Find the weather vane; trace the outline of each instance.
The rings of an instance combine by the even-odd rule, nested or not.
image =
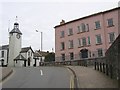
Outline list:
[[[18,19],[18,16],[16,16],[15,20],[17,23]]]

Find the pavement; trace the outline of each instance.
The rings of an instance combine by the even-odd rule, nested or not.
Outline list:
[[[89,67],[79,66],[66,66],[72,69],[76,75],[78,79],[78,88],[118,88],[118,84],[117,80],[112,79],[104,74],[104,73],[101,72],[93,69],[93,67]]]
[[[0,82],[7,78],[9,76],[10,76],[11,73],[12,75],[13,69],[9,67],[0,67]]]

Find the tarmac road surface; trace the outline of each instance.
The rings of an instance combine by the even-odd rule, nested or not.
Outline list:
[[[74,84],[73,77],[72,73],[66,68],[62,67],[15,67],[17,68],[12,68],[14,69],[14,73],[10,76],[8,80],[4,81],[2,85],[2,88],[74,88]]]

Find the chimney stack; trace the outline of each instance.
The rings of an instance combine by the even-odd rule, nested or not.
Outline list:
[[[65,24],[65,20],[61,19],[63,20],[60,22],[60,25]]]

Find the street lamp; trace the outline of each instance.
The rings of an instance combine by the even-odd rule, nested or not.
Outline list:
[[[42,32],[40,32],[41,36],[40,34],[41,38],[41,52],[42,50]],[[37,29],[36,32],[39,32]]]
[[[35,31],[40,33],[41,39],[41,56],[42,54],[42,32],[40,32],[37,30]],[[42,56],[41,59],[40,66],[42,61]]]

